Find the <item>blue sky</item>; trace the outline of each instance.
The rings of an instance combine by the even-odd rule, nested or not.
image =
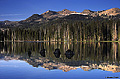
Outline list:
[[[120,0],[0,0],[0,21],[6,20],[15,21],[23,20],[29,17],[33,14],[40,14],[47,11],[47,10],[60,11],[64,9],[68,9],[72,11],[82,12],[85,9],[89,9],[94,11],[103,10],[109,9],[112,8],[120,8]]]

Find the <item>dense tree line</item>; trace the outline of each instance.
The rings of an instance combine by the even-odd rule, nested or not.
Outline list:
[[[51,21],[46,23],[40,24],[36,23],[32,24],[25,24],[18,27],[12,28],[8,28],[10,29],[3,32],[5,33],[0,32],[1,37],[4,37],[5,40],[13,40],[32,41],[65,41],[113,41],[120,40],[120,21],[119,19],[115,20],[109,19],[102,19],[98,17],[94,18],[88,17],[69,16],[69,17],[56,20]],[[83,19],[78,19],[81,18]]]

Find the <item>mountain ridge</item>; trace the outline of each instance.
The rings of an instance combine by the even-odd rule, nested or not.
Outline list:
[[[41,14],[34,14],[28,18],[27,19],[16,22],[8,21],[10,22],[6,21],[8,22],[4,21],[0,21],[0,25],[3,26],[17,26],[28,23],[30,24],[39,23],[39,24],[47,22],[53,20],[57,20],[57,19],[66,17],[71,15],[75,15],[75,13],[77,18],[78,14],[80,16],[86,15],[88,16],[83,16],[87,19],[89,15],[91,18],[98,17],[98,16],[102,18],[106,18],[111,19],[108,17],[112,17],[117,16],[114,18],[116,18],[120,19],[120,17],[116,15],[120,15],[120,9],[118,8],[112,8],[110,9],[99,11],[94,11],[87,9],[86,9],[81,12],[71,11],[67,9],[63,9],[62,11],[58,11],[57,13],[57,11],[53,11],[49,10]]]
[[[36,18],[35,21],[40,22],[44,20],[45,21],[49,21],[47,20],[59,18],[71,15],[72,14],[86,15],[92,16],[93,17],[102,16],[108,14],[108,16],[114,16],[120,14],[120,9],[118,8],[112,8],[107,10],[103,11],[105,10],[101,11],[94,11],[87,9],[85,9],[85,10],[81,12],[71,11],[67,9],[63,9],[62,11],[57,11],[59,12],[49,10],[44,13],[40,14],[40,15],[44,17],[41,18]],[[39,15],[39,14],[38,13],[38,15]],[[33,15],[32,14],[32,16],[33,16]],[[30,17],[29,16],[29,18],[30,18]],[[27,20],[27,19],[26,18],[26,20]]]

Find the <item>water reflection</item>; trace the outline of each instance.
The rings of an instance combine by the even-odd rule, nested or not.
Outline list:
[[[29,59],[31,56],[31,51],[29,49],[28,53]]]
[[[42,49],[40,52],[41,56],[45,57],[45,49]]]
[[[56,58],[59,58],[61,53],[60,54],[60,49],[55,49],[55,50],[54,54]]]
[[[14,60],[12,59],[19,60],[23,60],[25,61],[34,67],[38,67],[40,66],[50,70],[53,69],[58,69],[62,70],[66,72],[74,69],[81,68],[86,71],[88,71],[94,69],[99,69],[107,71],[118,72],[120,72],[120,44],[118,43],[71,43],[55,42],[51,42],[33,43],[28,42],[24,43],[2,42],[0,44],[0,60]]]
[[[74,55],[73,51],[72,51],[69,49],[68,49],[65,54],[68,59],[71,59]]]

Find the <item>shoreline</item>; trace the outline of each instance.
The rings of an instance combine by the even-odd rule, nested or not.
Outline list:
[[[22,41],[18,40],[20,41],[0,41],[1,42],[71,42],[69,43],[74,42],[91,42],[89,43],[94,42],[118,42],[119,44],[120,41]]]

